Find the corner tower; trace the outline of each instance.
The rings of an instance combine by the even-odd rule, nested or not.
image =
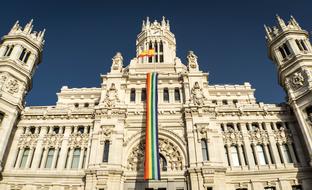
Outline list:
[[[18,20],[14,25],[8,34],[3,37],[0,44],[0,118],[0,132],[1,136],[0,141],[0,171],[2,171],[3,162],[5,159],[5,152],[8,146],[8,142],[15,125],[18,121],[19,114],[24,109],[24,100],[27,93],[31,90],[32,82],[32,78],[37,65],[40,63],[41,59],[42,50],[44,43],[43,39],[45,31],[39,32],[33,31],[32,19],[24,28],[20,26]]]
[[[294,17],[291,17],[288,23],[278,16],[277,17],[277,26],[269,27],[265,26],[267,46],[269,58],[276,64],[278,73],[278,79],[279,83],[284,89],[288,95],[288,102],[295,114],[298,121],[303,138],[307,147],[310,161],[310,165],[312,165],[312,49],[309,37],[308,32],[302,29],[297,22]]]

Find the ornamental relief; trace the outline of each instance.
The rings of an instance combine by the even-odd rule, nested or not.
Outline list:
[[[239,131],[231,130],[227,130],[229,131],[224,131],[222,135],[223,136],[223,140],[225,144],[239,144],[243,142],[243,137],[241,132]]]
[[[61,146],[63,139],[63,134],[46,134],[43,139],[43,145],[47,147],[61,147]]]
[[[197,61],[197,57],[194,53],[193,51],[189,51],[187,57],[188,64],[189,68],[195,69],[195,67],[196,69],[198,65]]]
[[[27,147],[36,147],[39,134],[38,136],[38,134],[34,134],[29,133],[25,134],[22,134],[19,139],[18,142],[18,147],[22,148]]]
[[[101,126],[99,133],[99,137],[101,141],[110,140],[111,138],[111,136],[113,132],[113,126]]]
[[[3,87],[3,86],[5,83],[8,77],[7,75],[9,74],[5,73],[1,73],[0,78],[0,91]]]
[[[303,77],[301,72],[297,72],[293,74],[290,80],[291,80],[291,84],[294,89],[297,89],[303,86],[305,81],[304,77]]]
[[[68,146],[73,148],[76,147],[87,147],[88,145],[89,135],[90,134],[86,133],[74,132],[76,133],[72,133],[69,137],[69,144]]]
[[[204,101],[208,100],[207,99],[204,95],[203,90],[199,85],[198,81],[197,83],[196,81],[192,89],[191,90],[191,100],[195,105],[200,106],[204,105]]]
[[[120,102],[118,95],[118,93],[114,83],[112,83],[111,86],[106,93],[106,96],[104,100],[104,106],[109,107],[115,107],[115,104],[119,102]]]
[[[183,169],[183,164],[182,159],[183,161],[182,155],[177,146],[170,142],[166,139],[159,139],[159,151],[165,158],[167,163],[167,167],[168,171],[172,171],[181,170]],[[143,171],[144,167],[144,162],[145,156],[144,151],[145,153],[145,143],[143,139],[138,145],[134,147],[129,155],[127,160],[128,164],[127,165],[127,169],[131,171]]]
[[[273,131],[275,139],[277,142],[282,143],[292,142],[292,135],[291,135],[289,130],[283,127],[279,128],[281,129],[277,129]]]
[[[267,131],[257,129],[253,131],[250,131],[248,132],[248,136],[251,142],[255,144],[267,144],[269,141],[269,136],[267,132]]]
[[[211,131],[208,127],[208,124],[196,124],[196,129],[198,137],[198,141],[199,141],[204,138],[205,139],[209,138],[208,137],[208,132]]]

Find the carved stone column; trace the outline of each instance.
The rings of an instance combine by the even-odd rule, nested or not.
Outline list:
[[[20,150],[18,154],[17,160],[15,166],[15,168],[19,168],[21,163],[22,156],[24,151],[24,148],[20,148]]]
[[[241,165],[244,166],[245,166],[245,162],[244,155],[242,149],[241,144],[239,144],[237,145],[239,157]]]
[[[241,124],[241,129],[243,137],[243,142],[245,150],[244,152],[246,153],[247,159],[247,163],[249,167],[249,169],[254,169],[255,165],[255,163],[253,157],[251,146],[251,144],[248,136],[248,132],[246,126],[246,124]]]
[[[60,148],[59,147],[55,147],[55,151],[53,157],[53,159],[51,168],[54,169],[55,168],[57,163],[56,164],[58,157]]]
[[[49,149],[46,147],[45,149],[44,147],[43,156],[41,162],[40,169],[41,167],[41,169],[45,167],[47,157]]]
[[[84,160],[85,149],[83,146],[81,149],[81,154],[80,155],[78,169],[82,169],[82,166],[84,161],[83,158]]]
[[[66,167],[65,164],[67,158],[68,150],[68,139],[71,132],[71,126],[67,126],[63,128],[65,128],[65,130],[62,143],[60,151],[59,162],[58,160],[59,164],[58,163],[57,167],[58,170],[62,170]]]
[[[264,151],[265,157],[266,160],[268,165],[271,165],[271,160],[270,151],[269,153],[268,149],[267,145],[268,146],[267,144],[263,144]]]
[[[74,148],[71,147],[69,153],[67,154],[69,154],[66,168],[69,169],[71,169],[72,160],[73,158]]]
[[[37,145],[36,149],[34,154],[33,163],[31,167],[32,170],[37,170],[35,169],[40,168],[39,164],[42,157],[43,148],[42,144],[43,146],[43,139],[44,137],[47,133],[47,128],[48,127],[44,126],[40,128],[42,129],[41,130],[38,138]]]

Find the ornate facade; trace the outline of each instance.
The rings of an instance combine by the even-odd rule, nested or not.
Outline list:
[[[293,16],[287,24],[278,16],[277,26],[265,28],[269,56],[276,65],[280,84],[288,94],[287,102],[280,104],[268,104],[257,102],[254,96],[254,90],[249,83],[238,85],[214,85],[208,83],[209,75],[199,69],[198,57],[190,50],[184,65],[176,55],[176,41],[169,24],[164,18],[159,22],[143,21],[142,30],[137,36],[136,45],[136,58],[132,59],[128,65],[124,65],[122,54],[118,52],[112,59],[111,71],[101,77],[101,84],[96,88],[69,88],[65,85],[58,94],[58,100],[55,106],[36,106],[24,107],[24,97],[31,88],[31,81],[37,64],[39,64],[44,43],[44,32],[34,32],[32,22],[23,27],[17,22],[8,34],[2,38],[0,46],[0,156],[1,168],[0,189],[17,190],[151,190],[306,190],[312,189],[312,127],[312,48],[306,31],[301,29]],[[155,71],[159,72],[158,89],[159,146],[161,171],[161,181],[143,181],[145,125],[146,72]],[[156,50],[153,57],[137,57],[141,52],[152,48]]]

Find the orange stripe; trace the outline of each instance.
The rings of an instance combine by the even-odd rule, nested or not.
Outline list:
[[[149,95],[150,85],[150,75],[148,72],[147,76],[146,85],[147,85],[146,90],[147,93],[146,98],[146,132],[145,153],[145,166],[144,179],[149,179],[150,168],[149,163],[150,157],[149,159],[150,154],[149,145],[149,132],[150,114],[149,103],[150,99]]]

